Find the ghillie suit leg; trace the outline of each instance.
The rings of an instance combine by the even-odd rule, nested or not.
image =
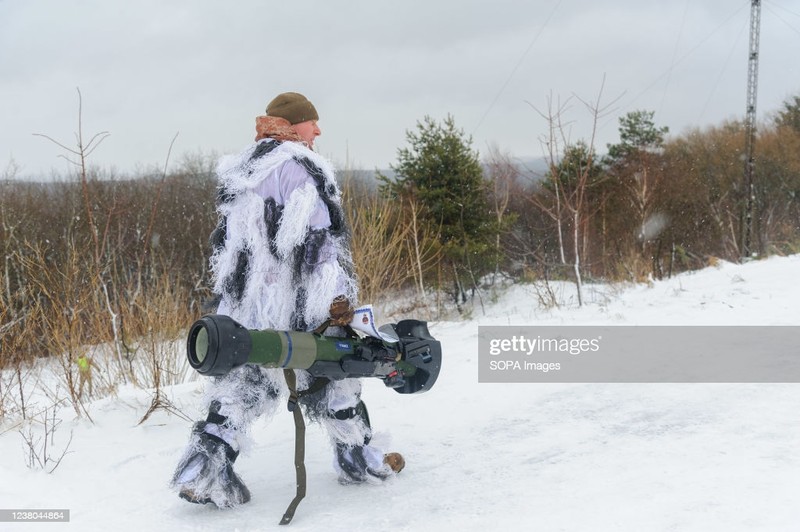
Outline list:
[[[256,418],[268,411],[274,411],[278,403],[278,393],[269,371],[258,366],[245,365],[222,377],[216,378],[207,391],[209,410],[207,419],[194,425],[188,446],[173,475],[171,486],[179,492],[180,497],[191,502],[204,504],[211,502],[222,509],[246,503],[250,500],[250,493],[241,479],[233,470],[233,465],[246,438],[247,429]]]
[[[358,379],[346,379],[332,382],[319,394],[312,395],[306,401],[307,411],[310,417],[319,421],[327,430],[335,453],[334,468],[337,472],[340,484],[379,483],[392,477],[404,467],[404,461],[400,453],[391,453],[384,455],[383,451],[371,444],[372,430],[366,406],[360,398],[361,384]]]

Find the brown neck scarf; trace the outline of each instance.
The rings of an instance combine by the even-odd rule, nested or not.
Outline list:
[[[267,138],[272,138],[279,141],[287,141],[304,142],[294,129],[288,120],[280,117],[270,116],[258,116],[256,119],[256,130],[257,134],[255,138],[255,142]]]

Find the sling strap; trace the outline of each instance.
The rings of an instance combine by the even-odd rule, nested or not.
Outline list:
[[[288,408],[293,414],[295,425],[295,455],[296,485],[297,489],[296,494],[284,514],[279,524],[284,525],[289,524],[292,520],[299,504],[306,494],[306,484],[307,476],[304,462],[305,450],[305,423],[298,402],[301,397],[315,393],[323,389],[330,381],[326,378],[319,378],[314,380],[308,389],[297,392],[296,386],[296,375],[293,369],[284,369],[284,375],[289,392]]]
[[[289,524],[293,518],[297,507],[306,494],[306,471],[304,462],[305,448],[305,424],[302,416],[301,409],[297,407],[298,395],[296,388],[296,377],[295,372],[291,369],[284,369],[284,376],[290,393],[289,404],[289,408],[292,412],[294,417],[296,431],[295,446],[295,458],[296,480],[297,489],[296,494],[284,514],[279,524],[284,525]]]
[[[284,525],[289,524],[292,520],[299,504],[306,495],[306,484],[307,476],[304,462],[305,450],[305,424],[299,404],[299,398],[319,392],[331,381],[323,377],[315,379],[307,389],[298,392],[296,384],[296,375],[293,369],[284,369],[284,375],[289,392],[288,409],[293,414],[295,425],[295,459],[296,481],[296,494],[284,514],[279,524]],[[330,320],[327,320],[312,332],[316,334],[322,334],[330,325]],[[344,326],[345,331],[354,338],[357,334],[348,326]]]

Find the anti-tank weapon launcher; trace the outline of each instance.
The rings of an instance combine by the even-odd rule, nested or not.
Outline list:
[[[315,376],[336,380],[345,378],[374,377],[382,379],[387,386],[402,394],[422,393],[430,389],[438,377],[441,365],[441,344],[429,333],[426,322],[412,319],[405,320],[380,328],[385,339],[366,337],[339,338],[308,332],[248,329],[229,317],[222,315],[207,315],[194,323],[190,329],[187,344],[187,354],[190,365],[201,374],[207,376],[221,376],[246,363],[259,364],[265,367],[303,369]]]

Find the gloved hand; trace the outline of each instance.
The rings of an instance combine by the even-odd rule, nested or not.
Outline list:
[[[330,307],[329,314],[331,319],[330,324],[332,326],[344,326],[349,324],[353,318],[355,310],[349,301],[345,296],[341,295],[334,299]]]

